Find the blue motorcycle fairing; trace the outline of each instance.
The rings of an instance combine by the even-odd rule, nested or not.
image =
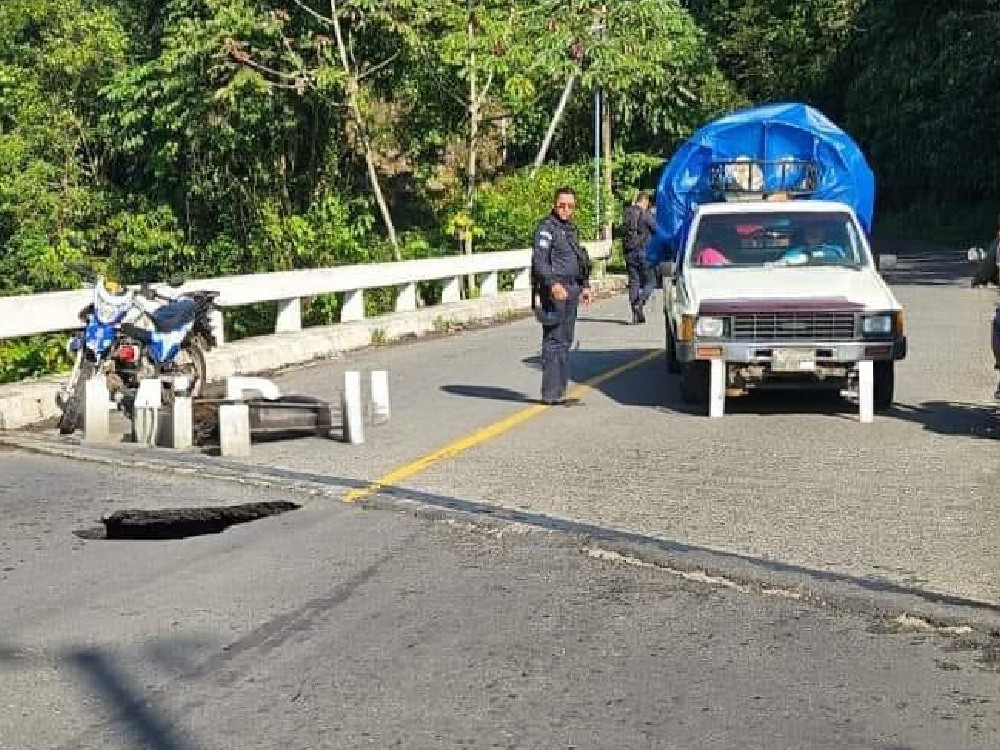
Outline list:
[[[117,336],[119,324],[124,317],[124,313],[113,321],[109,323],[102,323],[93,312],[88,317],[83,336],[84,346],[98,356],[103,356],[109,351]]]
[[[177,330],[193,322],[197,314],[198,305],[195,300],[187,297],[180,297],[164,305],[152,312],[151,317],[158,332],[167,332]]]
[[[148,350],[154,361],[158,364],[162,364],[175,358],[188,334],[193,329],[193,321],[182,327],[172,331],[161,332],[157,331],[149,332],[147,340]]]

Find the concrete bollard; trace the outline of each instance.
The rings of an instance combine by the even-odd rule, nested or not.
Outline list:
[[[709,418],[720,418],[724,416],[724,411],[726,384],[726,364],[724,360],[720,359],[713,359],[710,363],[709,413]]]
[[[83,438],[85,442],[108,442],[110,438],[110,415],[109,410],[110,396],[104,375],[97,375],[85,381],[83,395]]]
[[[133,432],[133,440],[138,443],[152,447],[157,443],[159,415],[162,404],[162,382],[157,378],[141,379],[134,401],[132,422]]]
[[[220,452],[223,457],[249,457],[251,452],[249,406],[244,403],[221,404],[218,411]]]
[[[344,377],[344,386],[342,394],[342,413],[344,440],[352,444],[364,444],[363,410],[362,405],[360,372],[354,371],[346,371]]]
[[[178,450],[190,449],[193,445],[193,399],[188,396],[175,396],[173,402],[166,411],[165,418],[161,418],[157,444],[162,447]]]
[[[242,400],[246,391],[259,391],[265,400],[277,400],[281,398],[281,392],[277,385],[266,378],[241,376],[229,376],[226,381],[226,401],[238,401]]]
[[[389,422],[391,413],[389,393],[388,372],[384,370],[371,371],[371,403],[372,423],[377,424],[383,424]]]
[[[872,423],[874,419],[874,375],[873,362],[869,360],[858,362],[858,381],[859,415],[860,423]]]

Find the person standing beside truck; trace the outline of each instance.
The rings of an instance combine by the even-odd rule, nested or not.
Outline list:
[[[643,192],[637,192],[636,196],[625,212],[623,224],[623,245],[628,279],[629,299],[632,312],[632,325],[646,323],[644,308],[652,293],[654,286],[654,280],[646,259],[646,246],[655,228],[655,222],[650,210],[649,196]]]
[[[997,254],[1000,249],[1000,227],[998,227],[995,237],[988,246],[974,273],[971,283],[972,288],[994,284],[1000,286],[1000,259]],[[1000,371],[1000,306],[997,306],[991,328],[991,347],[994,358],[994,368]],[[1000,401],[1000,383],[999,381],[994,394],[994,399]]]
[[[553,209],[537,226],[533,239],[532,260],[533,296],[537,294],[541,306],[536,312],[543,329],[541,350],[543,373],[541,391],[542,401],[547,405],[567,404],[566,393],[569,380],[569,354],[574,335],[579,301],[589,303],[591,299],[589,280],[590,270],[589,256],[579,241],[578,231],[572,220],[576,202],[575,192],[568,186],[555,191]]]

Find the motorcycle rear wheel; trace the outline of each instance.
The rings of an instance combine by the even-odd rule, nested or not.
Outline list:
[[[194,336],[183,345],[174,363],[172,374],[177,375],[187,375],[190,379],[188,395],[194,398],[200,397],[204,389],[207,370],[205,355],[206,346],[200,336]],[[164,394],[168,400],[172,400],[174,394],[172,389],[164,389]]]

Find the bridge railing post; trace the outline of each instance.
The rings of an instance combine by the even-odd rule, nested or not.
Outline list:
[[[461,300],[461,288],[462,276],[449,277],[444,280],[444,286],[441,301],[443,303],[453,303]]]
[[[344,302],[341,311],[341,322],[352,322],[364,320],[365,316],[365,308],[364,289],[355,289],[344,292]]]
[[[494,271],[486,274],[480,287],[481,296],[485,298],[496,298],[499,294],[499,290],[498,273]]]
[[[302,307],[300,298],[292,298],[278,301],[278,313],[275,328],[275,333],[295,332],[302,330]]]
[[[417,287],[416,283],[410,283],[397,286],[397,295],[395,305],[395,312],[409,312],[417,310]]]

